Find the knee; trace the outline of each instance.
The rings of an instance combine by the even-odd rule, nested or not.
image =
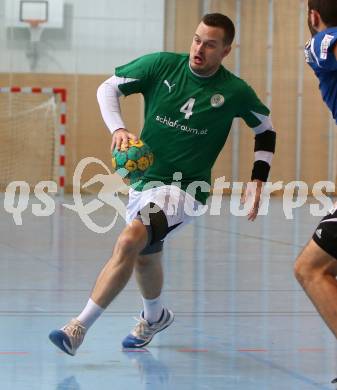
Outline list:
[[[294,266],[294,275],[300,284],[303,286],[313,282],[315,283],[324,278],[328,276],[336,277],[335,267],[331,267],[330,263],[318,261],[318,259],[301,254],[296,260]]]
[[[293,269],[294,275],[298,282],[302,285],[306,282],[305,281],[311,277],[312,271],[308,266],[303,259],[301,255],[296,259]]]
[[[117,240],[115,247],[115,251],[119,252],[119,254],[126,256],[137,256],[142,249],[146,240],[146,236],[144,236],[144,232],[138,231],[137,229],[127,228],[120,234]]]
[[[133,239],[132,235],[123,233],[118,237],[116,244],[115,245],[115,250],[121,253],[126,254],[130,254],[134,251],[136,250],[135,245],[134,239]]]

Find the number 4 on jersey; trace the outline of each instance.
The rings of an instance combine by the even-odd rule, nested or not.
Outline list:
[[[193,113],[193,108],[195,101],[195,99],[193,98],[191,98],[181,107],[180,112],[181,112],[185,114],[185,119],[189,119],[190,117]]]

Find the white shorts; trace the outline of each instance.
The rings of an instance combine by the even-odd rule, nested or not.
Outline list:
[[[204,207],[201,203],[197,201],[190,195],[176,186],[172,185],[166,185],[154,188],[143,191],[137,191],[131,188],[129,191],[129,201],[127,206],[126,221],[129,223],[136,218],[140,210],[141,210],[151,203],[155,204],[164,212],[167,219],[168,227],[171,228],[177,224],[180,228],[190,222],[195,214],[195,210],[200,210],[200,207]]]

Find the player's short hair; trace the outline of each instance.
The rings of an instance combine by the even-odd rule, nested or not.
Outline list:
[[[205,25],[213,27],[218,27],[223,29],[224,31],[224,44],[227,45],[231,45],[234,39],[235,35],[235,27],[231,19],[225,15],[224,15],[220,13],[211,13],[203,16],[202,21]]]
[[[308,9],[317,11],[320,15],[322,20],[327,26],[328,27],[332,27],[337,26],[337,1],[335,0],[308,0]]]

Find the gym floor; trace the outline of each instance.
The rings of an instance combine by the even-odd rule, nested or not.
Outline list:
[[[48,339],[49,332],[64,325],[71,318],[77,315],[86,302],[98,272],[110,255],[115,240],[123,225],[122,218],[108,234],[97,234],[87,228],[76,213],[63,207],[61,202],[72,203],[72,197],[57,198],[55,214],[47,217],[37,217],[32,214],[32,198],[22,216],[22,226],[15,225],[12,215],[4,209],[2,196],[0,214],[0,292],[0,332],[1,390],[45,390],[142,389],[146,390],[171,389],[212,389],[277,390],[337,389],[331,382],[337,375],[336,342],[295,280],[292,271],[295,258],[312,233],[320,218],[311,216],[308,204],[296,210],[294,220],[286,220],[282,207],[282,199],[273,197],[268,214],[251,223],[244,218],[231,216],[229,212],[229,200],[224,197],[222,216],[203,215],[166,241],[164,258],[165,278],[164,303],[175,312],[175,321],[168,329],[157,335],[146,349],[126,352],[122,350],[121,341],[135,324],[133,317],[139,315],[141,302],[134,278],[90,330],[76,356],[72,357],[60,352]],[[91,216],[100,226],[108,225],[112,219],[111,209],[103,207]]]

